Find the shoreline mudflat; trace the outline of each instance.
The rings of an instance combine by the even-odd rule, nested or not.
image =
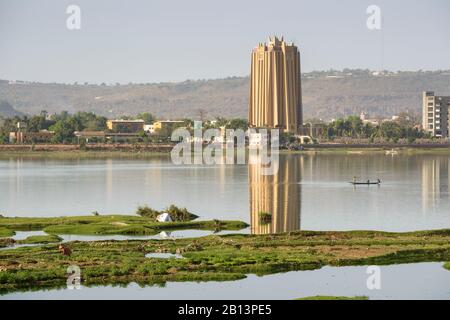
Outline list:
[[[72,144],[37,144],[35,145],[0,145],[0,158],[23,157],[35,158],[44,157],[67,158],[105,158],[114,157],[143,158],[158,155],[169,155],[174,145],[175,144],[90,144],[83,146]],[[288,154],[307,154],[311,152],[330,153],[334,153],[338,154],[345,153],[351,154],[372,153],[384,153],[393,149],[401,154],[410,153],[450,154],[450,144],[411,144],[407,145],[403,144],[315,144],[313,145],[304,145],[302,151],[281,149],[279,153]]]

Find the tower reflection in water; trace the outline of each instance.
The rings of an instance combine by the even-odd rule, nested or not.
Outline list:
[[[434,156],[432,157],[424,157],[421,161],[422,194],[422,209],[423,213],[436,211],[439,207],[441,201],[447,201],[450,197],[449,187],[450,185],[450,159],[445,156]]]
[[[280,155],[279,169],[276,175],[262,175],[263,167],[259,158],[251,159],[248,172],[249,182],[250,216],[252,234],[260,234],[279,233],[297,230],[300,230],[301,210],[301,173],[302,157],[294,156],[286,156]],[[260,212],[272,214],[270,221],[262,221]]]

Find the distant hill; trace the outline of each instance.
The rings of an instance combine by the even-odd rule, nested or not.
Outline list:
[[[224,79],[189,81],[173,83],[113,85],[50,84],[38,83],[0,81],[0,100],[5,100],[12,104],[16,110],[28,114],[35,114],[43,110],[53,113],[65,110],[71,112],[82,111],[91,111],[109,117],[116,117],[122,115],[130,115],[145,111],[150,112],[160,118],[195,118],[199,116],[199,109],[205,110],[208,118],[217,116],[232,117],[246,117],[248,108],[249,77],[233,77]],[[377,74],[367,70],[347,70],[341,71],[315,72],[302,74],[304,111],[305,118],[321,118],[327,120],[338,117],[366,112],[373,116],[391,116],[403,111],[408,111],[419,115],[421,108],[421,92],[425,90],[434,90],[437,94],[450,95],[450,71],[416,72],[405,72]]]
[[[22,113],[14,109],[10,103],[4,100],[2,101],[0,101],[0,117],[9,118],[16,116],[20,116],[23,115]]]

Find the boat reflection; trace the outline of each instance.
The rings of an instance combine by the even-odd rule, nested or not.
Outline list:
[[[301,210],[301,167],[303,158],[294,156],[280,156],[280,165],[277,174],[273,175],[262,175],[263,168],[260,159],[251,159],[248,172],[249,184],[250,213],[251,229],[251,234],[262,234],[279,233],[297,230],[300,230]],[[263,219],[261,213],[267,213],[271,214],[271,218],[267,219]]]

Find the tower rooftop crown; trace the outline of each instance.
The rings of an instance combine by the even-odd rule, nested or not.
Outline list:
[[[285,42],[284,37],[278,38],[278,37],[274,35],[268,37],[268,41],[265,43],[259,43],[257,47],[255,47],[255,49],[264,50],[279,49],[283,47],[296,47],[293,42],[289,43]]]

